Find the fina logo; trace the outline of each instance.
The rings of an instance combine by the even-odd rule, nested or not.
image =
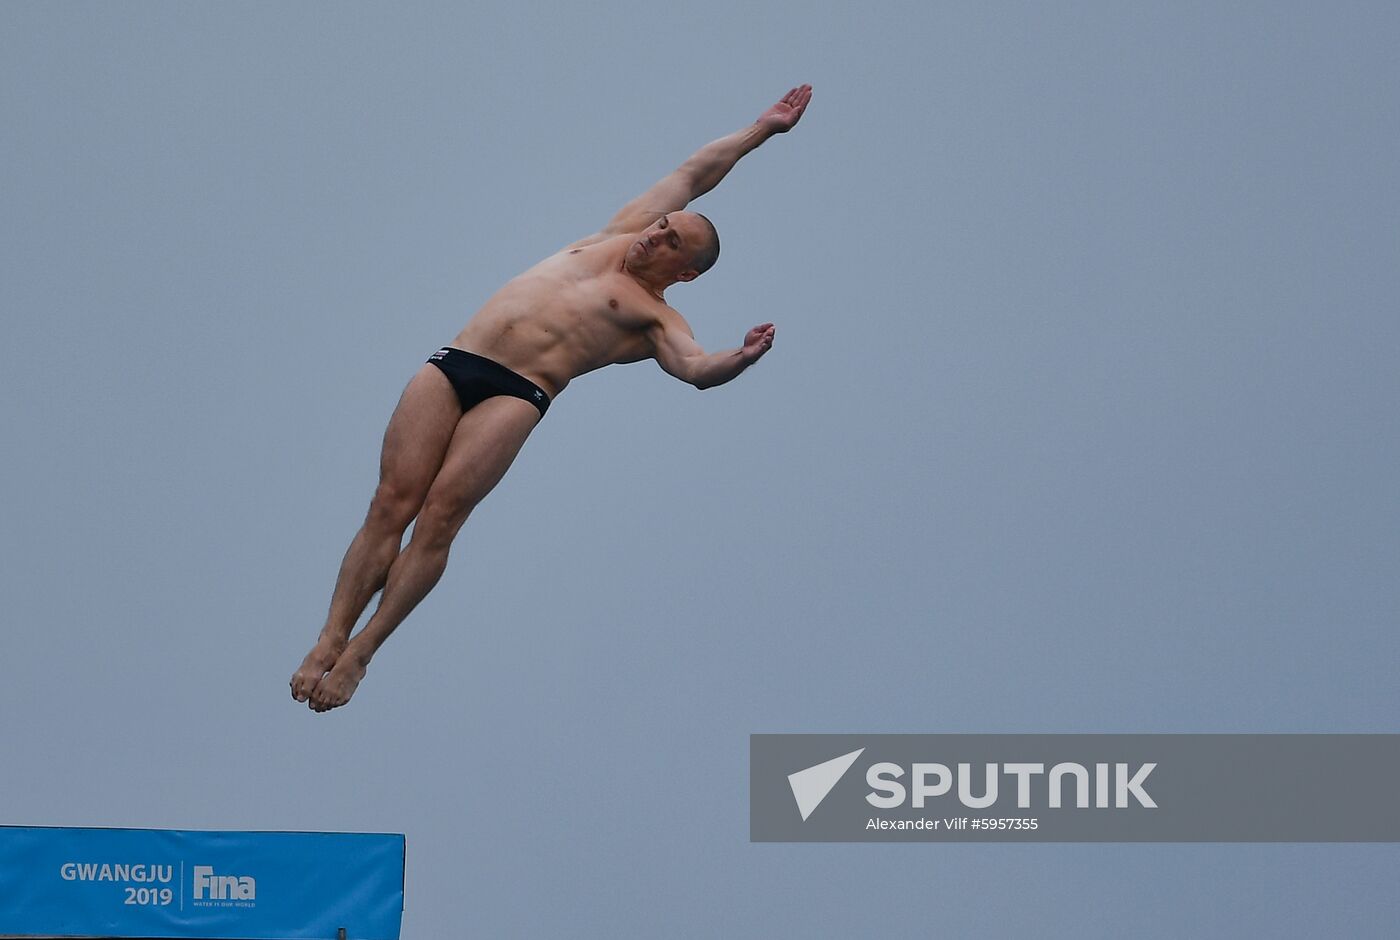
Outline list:
[[[256,900],[256,884],[254,878],[247,876],[229,876],[215,875],[212,866],[203,866],[195,865],[193,869],[194,900]]]

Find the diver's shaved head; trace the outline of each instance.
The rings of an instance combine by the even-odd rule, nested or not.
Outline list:
[[[708,236],[704,245],[699,248],[693,256],[691,264],[698,274],[703,274],[715,264],[720,252],[720,243],[717,230],[713,223],[705,215],[698,213],[691,213],[704,223],[704,227]]]

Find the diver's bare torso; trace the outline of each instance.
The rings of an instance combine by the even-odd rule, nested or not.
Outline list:
[[[492,296],[457,336],[452,345],[490,359],[536,383],[553,398],[576,376],[610,364],[634,362],[654,355],[651,330],[663,321],[680,315],[624,270],[624,259],[638,237],[633,233],[609,237],[593,236],[548,257],[508,282]]]

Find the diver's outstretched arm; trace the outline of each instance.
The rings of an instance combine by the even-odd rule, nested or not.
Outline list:
[[[787,132],[799,121],[811,97],[811,85],[802,85],[791,90],[776,103],[763,112],[753,124],[704,146],[690,157],[677,169],[621,209],[603,231],[604,236],[641,231],[666,213],[681,210],[691,201],[713,189],[743,156],[755,149],[773,135]]]
[[[652,331],[653,357],[667,373],[700,389],[705,389],[729,382],[767,353],[773,344],[775,328],[772,323],[761,324],[748,331],[741,347],[717,353],[709,354],[695,341],[688,326],[678,314],[660,320]]]

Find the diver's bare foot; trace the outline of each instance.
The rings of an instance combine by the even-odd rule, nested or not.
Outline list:
[[[358,656],[347,654],[339,657],[331,670],[311,691],[308,704],[314,711],[323,712],[347,703],[366,674],[367,666]]]
[[[295,701],[305,702],[322,679],[334,666],[345,647],[345,642],[337,643],[323,636],[307,655],[301,665],[290,680],[291,694]]]

